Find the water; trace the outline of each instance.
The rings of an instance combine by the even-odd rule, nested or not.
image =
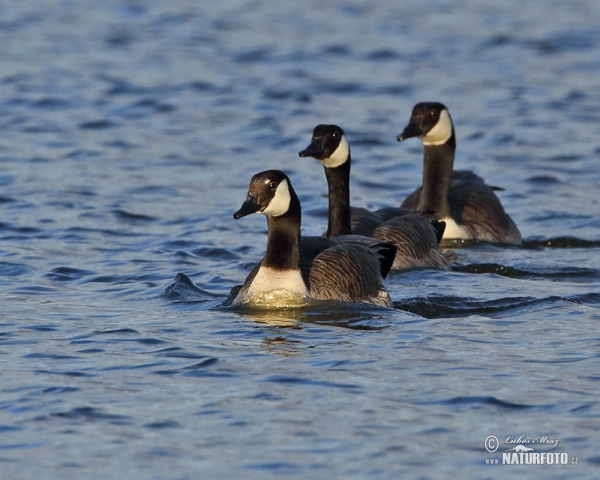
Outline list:
[[[0,6],[0,299],[0,479],[119,478],[123,479],[270,478],[504,478],[506,474],[550,478],[596,478],[599,438],[600,207],[598,202],[600,137],[600,4],[595,0],[555,1],[372,2],[148,1],[20,1]],[[498,194],[527,241],[521,249],[486,246],[449,249],[454,271],[397,273],[388,281],[396,309],[321,307],[308,310],[255,313],[221,306],[227,295],[264,253],[266,224],[262,215],[233,221],[253,173],[274,167],[288,172],[303,203],[305,234],[319,234],[325,229],[326,183],[318,162],[297,157],[317,123],[338,123],[346,130],[353,152],[352,203],[373,208],[397,204],[420,183],[422,149],[418,141],[396,143],[416,101],[439,100],[448,106],[457,127],[457,168],[472,169],[506,191]],[[558,438],[558,450],[578,459],[578,466],[492,466],[484,464],[515,444],[503,443],[495,454],[483,449],[488,435]],[[540,453],[550,447],[529,443]]]

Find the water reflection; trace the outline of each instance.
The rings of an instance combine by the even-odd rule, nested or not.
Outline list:
[[[265,309],[255,309],[244,307],[238,307],[234,309],[239,315],[259,323],[266,324],[282,328],[290,328],[300,330],[311,325],[333,326],[357,330],[380,330],[388,326],[388,323],[382,315],[373,309],[352,305],[341,305],[335,302],[328,306],[328,302],[324,305],[309,305],[299,308]]]

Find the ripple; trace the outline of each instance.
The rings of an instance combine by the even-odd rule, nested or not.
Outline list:
[[[28,265],[16,263],[6,262],[0,262],[0,276],[12,277],[24,275],[31,273],[32,269]]]
[[[178,250],[183,250],[197,248],[198,242],[186,240],[170,240],[162,244],[162,248],[167,251]]]
[[[160,195],[168,197],[176,197],[180,196],[179,190],[175,188],[167,187],[163,185],[145,185],[139,187],[131,188],[127,190],[128,195],[142,195],[155,198],[156,196]]]
[[[34,371],[35,373],[51,375],[54,375],[70,377],[78,377],[85,378],[90,377],[95,377],[98,375],[93,373],[71,370],[47,370],[39,369]]]
[[[61,236],[60,239],[69,238],[84,238],[87,236],[94,236],[95,234],[99,234],[103,236],[118,237],[140,237],[147,236],[146,234],[124,230],[102,229],[81,227],[70,227],[64,230],[64,232]]]
[[[575,237],[567,236],[561,236],[548,239],[529,239],[523,241],[522,247],[528,249],[555,248],[567,249],[576,248],[596,248],[600,247],[600,240],[586,240]]]
[[[130,277],[127,277],[119,275],[98,275],[100,276],[93,277],[86,280],[85,283],[105,283],[113,285],[117,284],[130,283],[131,280]]]
[[[79,357],[73,356],[56,354],[36,353],[32,353],[30,354],[25,355],[21,358],[34,358],[39,359],[62,360],[69,360],[74,359]]]
[[[542,364],[566,364],[579,362],[589,360],[589,357],[577,356],[564,356],[558,359],[547,360],[531,359],[527,359],[523,361],[527,363]]]
[[[105,119],[97,120],[84,122],[79,124],[79,128],[85,130],[103,130],[113,128],[119,126],[115,122]]]
[[[478,301],[470,298],[447,296],[430,295],[425,298],[418,298],[402,301],[394,302],[394,308],[407,311],[418,315],[425,318],[435,318],[451,316],[484,315],[494,315],[504,313],[508,311],[525,307],[538,303],[540,300],[530,297],[520,297],[504,298],[488,301]]]
[[[57,386],[55,387],[49,387],[42,390],[42,394],[52,394],[52,395],[56,394],[60,395],[66,393],[70,393],[80,391],[80,388],[75,387],[61,386],[62,387]]]
[[[25,429],[26,428],[22,426],[16,427],[18,426],[4,425],[0,425],[0,433],[7,432],[16,432],[21,431]]]
[[[138,343],[144,345],[160,345],[167,342],[163,339],[151,337],[146,337],[136,330],[131,328],[119,328],[117,329],[97,330],[89,334],[81,335],[71,339],[71,343],[75,344],[94,343],[99,341],[97,337],[112,337],[106,340],[107,341],[113,343],[127,342]]]
[[[126,211],[122,209],[114,209],[111,213],[119,220],[123,222],[132,224],[152,222],[157,220],[156,218],[149,216],[141,214],[133,213]]]
[[[279,101],[285,100],[289,100],[301,103],[310,103],[312,99],[311,95],[305,92],[294,90],[285,89],[277,88],[268,88],[263,91],[263,96],[265,99]]]
[[[203,361],[195,363],[191,365],[184,366],[180,368],[171,369],[159,370],[152,372],[159,375],[172,375],[183,374],[188,375],[192,372],[199,370],[205,369],[214,365],[219,362],[218,358],[205,356]],[[219,375],[217,372],[215,375]]]
[[[159,356],[163,356],[171,358],[192,359],[206,359],[208,356],[204,355],[187,352],[181,347],[170,347],[165,349],[164,349],[153,352],[152,353]]]
[[[68,108],[73,106],[69,100],[59,97],[45,96],[38,99],[32,103],[32,107],[37,108],[53,110],[58,109],[63,109]]]
[[[493,396],[459,396],[433,403],[460,407],[463,406],[472,407],[483,406],[493,406],[505,410],[520,410],[536,408],[545,408],[548,406],[540,405],[534,405],[504,401]]]
[[[144,428],[147,428],[155,430],[159,430],[177,428],[181,428],[181,426],[178,422],[170,420],[165,420],[167,421],[163,421],[150,423],[143,425]]]
[[[243,52],[237,53],[234,58],[236,62],[246,64],[262,62],[268,59],[272,52],[272,49],[268,47],[263,47],[265,48],[260,48],[248,50]]]
[[[0,291],[3,321],[0,346],[4,445],[0,460],[3,478],[66,476],[107,478],[135,467],[138,478],[195,476],[201,462],[203,476],[240,477],[401,477],[417,464],[429,467],[431,477],[464,477],[464,445],[444,441],[451,437],[463,438],[484,414],[513,417],[526,430],[548,422],[548,410],[580,420],[562,423],[564,442],[574,442],[582,453],[578,476],[595,478],[598,464],[594,428],[578,428],[591,423],[600,406],[593,398],[600,376],[594,368],[598,355],[600,217],[597,213],[600,95],[596,84],[600,67],[600,36],[594,0],[552,3],[553,16],[543,1],[488,5],[485,1],[400,5],[390,2],[321,2],[316,9],[300,9],[298,2],[211,2],[121,2],[3,2],[0,17],[3,54],[0,166]],[[507,189],[500,199],[527,237],[522,248],[463,243],[453,252],[455,272],[415,272],[389,277],[395,310],[322,303],[291,311],[267,312],[219,305],[264,249],[265,222],[257,216],[243,227],[228,222],[255,171],[279,167],[290,173],[304,205],[303,230],[321,234],[327,213],[323,172],[294,160],[317,123],[342,123],[357,150],[352,176],[353,201],[373,208],[395,204],[421,180],[423,147],[417,139],[402,145],[395,141],[417,100],[449,101],[461,138],[457,162]],[[350,422],[335,422],[336,412],[353,411]]]
[[[215,364],[219,361],[218,359],[213,357],[209,357],[202,361],[186,367],[183,368],[186,370],[196,370],[201,368],[205,368],[211,366]]]
[[[165,365],[169,362],[150,362],[152,363],[147,363],[135,365],[126,364],[128,365],[114,365],[106,367],[99,369],[99,371],[126,371],[143,370],[161,366]]]
[[[168,285],[167,285],[162,293],[162,297],[174,302],[205,302],[209,300],[212,300],[216,297],[198,286],[186,275],[182,273],[178,273]]]
[[[24,450],[31,449],[40,448],[44,446],[44,442],[31,442],[29,443],[4,444],[0,445],[0,450]]]
[[[108,77],[103,77],[103,79],[111,83],[111,87],[106,90],[105,94],[109,96],[132,95],[145,95],[151,92],[151,89],[135,85],[125,80]]]
[[[387,61],[396,60],[402,57],[397,51],[387,48],[382,49],[377,49],[366,53],[365,56],[368,60],[381,61]]]
[[[566,298],[574,302],[579,303],[590,305],[600,305],[600,293],[593,292],[591,293],[582,294],[578,295],[573,295]]]
[[[277,476],[282,475],[296,475],[304,471],[304,467],[300,465],[288,462],[263,462],[265,463],[246,464],[244,467],[250,469],[263,470]]]
[[[236,254],[232,252],[227,249],[215,247],[202,247],[194,250],[192,252],[195,256],[207,258],[212,259],[216,259],[230,261],[239,260],[240,257]]]
[[[50,417],[64,419],[90,422],[101,421],[106,421],[111,424],[118,425],[128,425],[132,423],[131,417],[125,415],[121,415],[106,413],[100,409],[92,407],[77,407],[64,412],[58,412],[50,414]]]
[[[340,94],[352,94],[364,92],[365,88],[363,84],[354,82],[348,82],[331,81],[327,82],[321,82],[319,85],[319,90],[325,93]]]
[[[546,55],[556,54],[565,52],[580,51],[584,51],[592,49],[598,45],[598,34],[594,31],[579,31],[577,32],[567,32],[554,34],[550,37],[545,38],[528,40],[524,42],[525,46],[536,50],[540,53]]]
[[[38,285],[29,285],[27,286],[19,287],[13,291],[14,294],[33,295],[39,295],[51,293],[56,292],[56,288],[42,286]]]
[[[453,271],[466,273],[479,274],[489,274],[491,273],[512,278],[536,278],[561,279],[570,280],[574,278],[581,279],[591,279],[600,278],[600,272],[596,269],[577,267],[565,267],[551,268],[547,266],[540,267],[540,271],[520,269],[513,267],[492,263],[479,263],[481,264],[457,265],[452,267]]]
[[[64,282],[78,280],[90,275],[94,274],[95,272],[68,267],[57,267],[52,270],[51,273],[46,274],[46,277],[52,280],[60,282]]]
[[[275,383],[290,385],[307,385],[323,387],[347,389],[355,391],[362,390],[361,385],[351,384],[346,384],[314,380],[306,378],[294,377],[279,375],[273,375],[262,381],[266,382]]]
[[[138,119],[146,117],[156,113],[160,114],[169,113],[175,111],[176,107],[170,104],[164,103],[152,98],[146,98],[133,102],[116,112],[121,118],[128,119]]]
[[[20,328],[41,332],[49,332],[56,331],[59,329],[57,325],[49,324],[38,324],[36,325],[24,325]]]
[[[539,175],[537,176],[533,176],[526,179],[527,182],[537,184],[547,185],[561,183],[556,177],[548,175]]]

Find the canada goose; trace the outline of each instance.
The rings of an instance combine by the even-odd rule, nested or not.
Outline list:
[[[486,185],[482,178],[470,171],[453,171],[456,142],[454,128],[449,112],[443,104],[434,102],[416,104],[412,112],[410,122],[396,140],[403,141],[412,137],[419,137],[424,144],[423,185],[405,199],[401,206],[410,209],[435,212],[431,217],[446,222],[446,228],[443,238],[448,239],[458,238],[510,244],[521,244],[521,234],[513,221],[505,212],[499,200],[492,190],[502,190]]]
[[[344,132],[338,125],[321,125],[314,128],[310,145],[299,153],[300,157],[312,157],[318,160],[324,167],[329,193],[329,211],[327,237],[351,234],[369,236],[392,243],[397,247],[393,268],[398,269],[423,268],[449,269],[449,265],[439,246],[444,228],[443,222],[431,221],[413,210],[387,207],[373,212],[363,208],[350,207],[350,179],[351,157],[350,148]]]
[[[319,237],[307,237],[305,245],[301,245],[301,205],[288,177],[279,170],[269,170],[254,175],[251,179],[246,200],[233,216],[237,219],[253,213],[262,213],[267,217],[268,235],[266,254],[259,264],[252,270],[234,299],[233,304],[249,304],[271,306],[296,304],[307,298],[322,300],[334,300],[358,303],[370,303],[378,306],[392,307],[391,299],[382,281],[390,270],[395,253],[395,246],[381,242],[373,242],[366,246],[360,239],[352,243]]]

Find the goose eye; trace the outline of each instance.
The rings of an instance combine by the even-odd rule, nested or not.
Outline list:
[[[276,189],[277,185],[277,183],[273,181],[269,183],[269,188],[272,189]]]
[[[430,114],[432,117],[435,116],[436,113],[435,110],[431,110],[430,113]]]
[[[339,135],[340,134],[336,131],[335,133],[334,131],[332,136],[335,138],[337,138]]]

